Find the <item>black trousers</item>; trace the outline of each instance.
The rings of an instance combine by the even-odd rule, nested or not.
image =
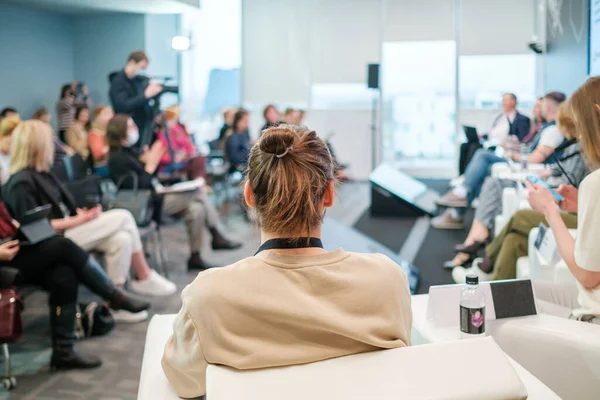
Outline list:
[[[19,285],[28,284],[40,285],[43,289],[49,292],[49,304],[56,306],[74,304],[77,299],[77,294],[81,271],[86,265],[90,255],[70,240],[62,236],[55,236],[33,246],[23,246],[13,260],[4,264],[9,265],[19,270],[15,284]]]

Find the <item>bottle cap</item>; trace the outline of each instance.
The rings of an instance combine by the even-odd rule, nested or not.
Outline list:
[[[475,285],[479,283],[479,279],[477,275],[467,275],[466,278],[466,284],[475,284]]]

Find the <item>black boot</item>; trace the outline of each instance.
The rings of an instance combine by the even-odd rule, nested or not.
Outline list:
[[[212,250],[233,250],[241,247],[242,243],[231,241],[225,238],[219,231],[216,227],[209,228],[212,237]]]
[[[116,310],[125,310],[133,313],[137,313],[150,308],[150,303],[146,301],[138,299],[131,295],[114,286],[112,282],[101,267],[93,257],[89,257],[87,263],[81,271],[81,277],[82,283],[95,293],[100,296],[108,302],[111,309]]]
[[[199,252],[196,252],[192,253],[189,260],[188,261],[188,270],[198,270],[203,271],[211,268],[215,268],[217,266],[210,265],[205,262],[201,257]]]
[[[99,367],[102,363],[100,359],[96,357],[82,354],[78,352],[74,349],[75,333],[76,303],[73,303],[60,306],[50,306],[51,310],[50,321],[52,333],[53,351],[51,358],[50,365],[51,370],[82,369],[90,369]]]

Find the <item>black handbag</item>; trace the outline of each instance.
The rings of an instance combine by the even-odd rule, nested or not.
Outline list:
[[[87,337],[107,335],[115,326],[115,322],[110,311],[106,306],[92,302],[88,304],[82,302],[76,306],[76,313],[75,334],[77,339],[82,339]]]
[[[149,189],[139,190],[139,177],[133,172],[121,178],[117,184],[117,191],[113,199],[109,205],[109,209],[118,208],[125,209],[131,212],[139,228],[140,227],[145,227],[151,224],[154,213],[154,203],[152,197],[152,191]],[[133,189],[121,189],[121,187],[127,178],[131,178],[133,182]]]

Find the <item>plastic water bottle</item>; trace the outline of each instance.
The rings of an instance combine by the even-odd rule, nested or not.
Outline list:
[[[521,166],[523,171],[526,171],[528,168],[528,148],[527,144],[521,142],[520,147],[520,152]]]
[[[462,290],[460,300],[460,326],[462,339],[485,336],[485,297],[483,292],[479,287],[479,278],[475,275],[468,275],[466,278],[466,284]]]

